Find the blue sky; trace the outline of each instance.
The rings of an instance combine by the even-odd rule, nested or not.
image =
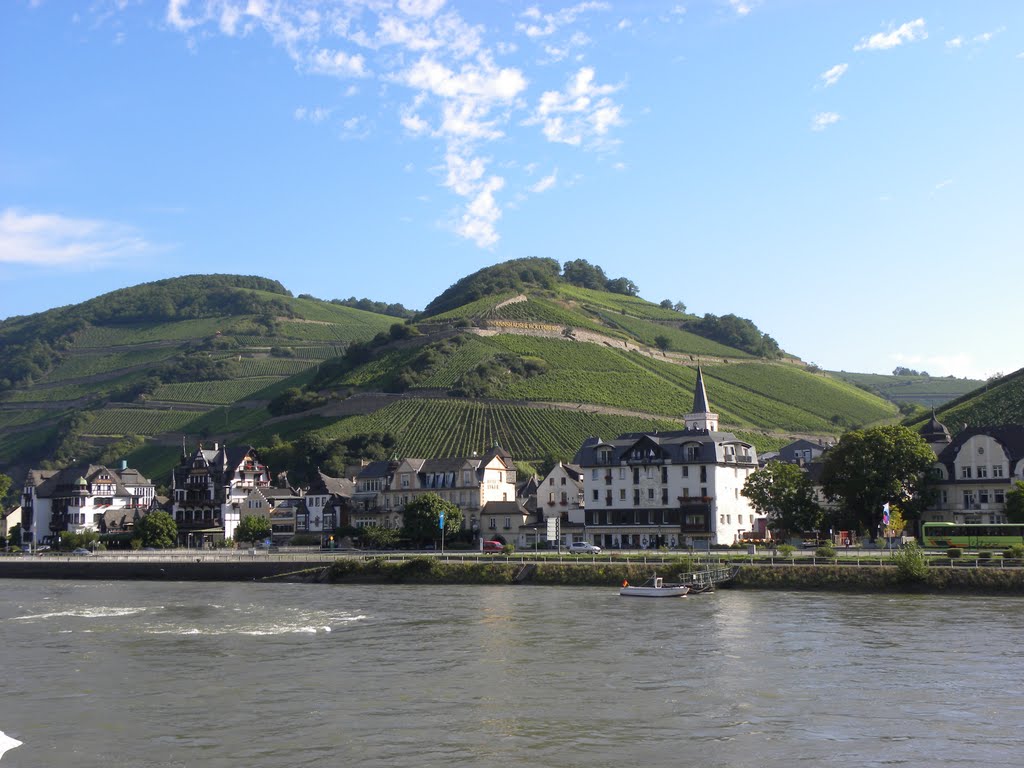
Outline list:
[[[0,317],[29,314],[141,282],[192,273],[259,274],[320,298],[369,297],[419,308],[459,278],[488,264],[526,256],[587,260],[636,283],[645,299],[683,301],[691,312],[747,316],[794,354],[825,368],[888,373],[898,364],[942,375],[981,377],[1024,367],[1015,299],[1023,242],[1024,2],[777,0],[515,2],[500,0],[88,0],[6,0],[0,11]]]

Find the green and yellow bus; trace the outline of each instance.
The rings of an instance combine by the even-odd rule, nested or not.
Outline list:
[[[963,524],[944,522],[931,522],[922,524],[922,546],[936,548],[1004,548],[1024,542],[1024,525],[1016,524]]]

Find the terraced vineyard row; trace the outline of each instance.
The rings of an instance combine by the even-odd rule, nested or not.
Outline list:
[[[670,325],[664,325],[626,315],[612,315],[602,314],[602,318],[610,325],[620,327],[645,345],[652,348],[657,346],[657,338],[661,336],[668,340],[668,350],[700,356],[735,358],[752,358],[749,354],[740,350],[731,348],[714,341]]]
[[[74,378],[91,376],[133,366],[157,363],[170,357],[177,353],[178,349],[174,347],[162,347],[150,349],[143,349],[121,352],[108,353],[97,349],[95,353],[74,354],[68,357],[52,372],[44,379],[48,383],[54,383]]]
[[[10,428],[23,426],[31,424],[36,421],[57,416],[61,412],[48,410],[33,410],[0,410],[0,429]]]
[[[106,349],[111,347],[124,346],[160,341],[187,341],[212,336],[219,331],[226,332],[245,317],[227,317],[223,318],[207,318],[141,325],[91,326],[76,337],[75,349],[93,348]]]
[[[3,397],[4,402],[59,402],[76,400],[83,397],[100,396],[113,392],[138,380],[133,374],[126,374],[116,378],[100,381],[66,385],[54,387],[38,387],[7,392]]]
[[[255,377],[253,378],[216,381],[173,383],[161,385],[151,396],[155,400],[175,402],[225,405],[250,397],[282,379],[282,377]]]
[[[580,311],[571,311],[552,301],[531,298],[529,301],[512,303],[496,309],[489,315],[487,319],[500,319],[514,321],[552,324],[565,327],[582,328],[601,333],[615,333],[612,329],[606,328],[587,313]]]
[[[679,320],[688,316],[671,309],[666,309],[656,304],[652,304],[637,297],[598,291],[571,285],[560,285],[558,291],[560,295],[573,299],[586,306],[608,310],[618,313],[624,312],[632,316],[657,320]]]
[[[440,369],[435,371],[417,384],[415,388],[442,388],[446,389],[452,387],[464,374],[490,359],[497,353],[495,347],[475,335],[466,335],[463,342],[459,347],[455,354],[450,357]]]
[[[707,377],[730,383],[752,393],[795,407],[819,417],[830,423],[833,417],[842,416],[846,423],[867,424],[896,415],[896,409],[846,382],[807,373],[792,367],[767,363],[751,363],[742,365],[708,366],[704,370]]]
[[[87,434],[110,436],[117,436],[137,434],[150,435],[164,432],[183,431],[186,426],[198,416],[197,412],[161,410],[108,408],[97,412],[87,428]]]
[[[420,400],[410,399],[394,403],[369,416],[346,419],[317,432],[327,438],[338,438],[366,432],[388,432],[398,439],[397,455],[456,457],[482,453],[496,443],[510,451],[516,459],[535,460],[549,454],[568,460],[575,454],[586,437],[596,435],[610,438],[629,431],[664,431],[681,428],[681,423],[673,421],[587,413],[576,411],[452,400]]]
[[[279,358],[247,358],[243,357],[240,361],[235,358],[239,376],[247,377],[270,376],[289,376],[306,370],[317,365],[316,361],[310,360]]]

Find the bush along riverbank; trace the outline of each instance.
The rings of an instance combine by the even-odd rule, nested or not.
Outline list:
[[[414,557],[403,561],[383,559],[340,560],[326,569],[292,575],[307,581],[334,583],[472,584],[491,585],[516,584],[617,587],[625,580],[636,585],[657,574],[671,581],[695,568],[686,557],[670,564],[608,563],[541,563],[493,562],[479,563],[442,561],[431,557]],[[969,568],[940,566],[908,567],[904,565],[864,567],[819,564],[815,565],[743,565],[732,579],[718,586],[725,589],[765,589],[870,592],[907,592],[930,593],[949,592],[1024,595],[1024,568]]]

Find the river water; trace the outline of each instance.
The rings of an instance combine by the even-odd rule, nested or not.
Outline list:
[[[749,766],[836,765],[983,766],[1020,764],[1024,750],[1024,658],[1018,649],[1024,626],[1024,601],[1017,599],[733,591],[669,600],[621,599],[613,588],[272,585],[248,583],[69,582],[0,580],[0,730],[23,743],[0,757],[0,767],[183,767],[394,766]]]

